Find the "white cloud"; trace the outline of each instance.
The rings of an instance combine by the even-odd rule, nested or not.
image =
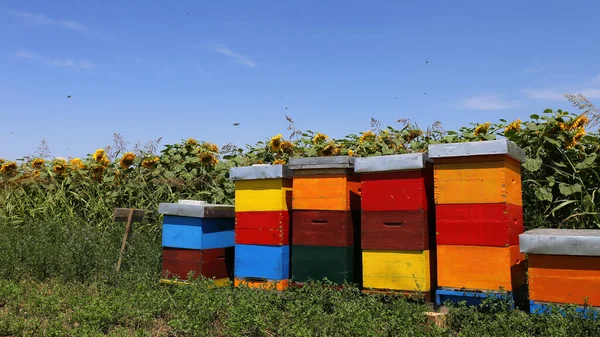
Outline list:
[[[84,25],[75,21],[59,19],[57,18],[53,19],[43,15],[39,14],[21,11],[9,9],[4,9],[11,13],[15,16],[23,18],[35,24],[42,25],[52,25],[79,32],[86,32],[90,29]]]
[[[75,70],[90,69],[95,67],[95,64],[87,60],[77,61],[70,59],[52,58],[32,53],[24,50],[20,50],[15,53],[15,57],[33,60],[38,60],[43,63],[54,66],[59,67],[67,67]]]
[[[565,86],[561,88],[556,88],[534,89],[524,90],[524,91],[528,98],[534,99],[552,101],[559,101],[566,100],[563,94],[581,94],[590,99],[600,99],[600,75],[598,75],[588,80],[581,81],[579,85]]]
[[[514,102],[504,100],[501,96],[497,95],[480,95],[476,96],[472,96],[462,101],[462,107],[467,109],[484,110],[502,110],[509,109],[515,106]]]
[[[239,64],[249,67],[255,67],[256,63],[248,57],[237,53],[233,51],[225,46],[220,45],[216,44],[212,44],[207,46],[208,49],[234,59]]]
[[[540,90],[529,90],[527,91],[527,95],[529,98],[543,100],[565,100],[564,94],[552,89],[542,89]]]

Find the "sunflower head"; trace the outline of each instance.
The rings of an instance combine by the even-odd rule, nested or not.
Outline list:
[[[323,142],[330,137],[326,135],[321,133],[317,133],[313,138],[313,143],[315,144]]]
[[[57,174],[58,175],[64,175],[67,171],[67,163],[65,159],[61,158],[56,158],[53,162],[53,172]]]
[[[585,114],[581,114],[583,115],[578,116],[573,122],[570,127],[572,129],[576,129],[584,127],[588,125],[589,123],[589,119]]]
[[[124,154],[120,160],[120,165],[123,170],[126,170],[133,165],[134,159],[135,161],[136,155],[132,152],[128,152]]]
[[[33,171],[32,174],[33,177],[36,178],[40,177],[41,173],[41,171],[36,169],[36,170]]]
[[[196,146],[199,145],[198,141],[193,138],[187,138],[189,139],[185,142],[185,146],[190,147]]]
[[[354,150],[350,150],[352,149],[348,150],[348,156],[354,156],[355,154]]]
[[[148,169],[154,168],[158,163],[160,159],[157,156],[152,158],[147,158],[142,161],[142,167]]]
[[[216,144],[208,143],[203,143],[202,147],[206,150],[214,153],[218,153],[219,151],[219,149],[217,145]]]
[[[369,140],[375,139],[375,134],[371,131],[365,131],[367,132],[363,132],[361,136],[359,137],[359,141],[362,142]]]
[[[321,155],[324,156],[336,156],[340,154],[341,150],[333,141],[330,141],[320,152]]]
[[[273,165],[282,165],[286,164],[286,161],[282,159],[275,159],[277,160],[273,161]]]
[[[14,174],[18,167],[17,163],[15,162],[10,161],[8,162],[5,161],[0,167],[0,173],[7,175],[11,175]]]
[[[71,168],[75,170],[80,169],[85,169],[86,167],[82,160],[79,158],[74,158],[70,160],[70,162]]]
[[[406,142],[409,143],[413,141],[415,139],[423,135],[423,131],[419,129],[412,129],[410,130],[409,130],[407,135],[406,138]]]
[[[102,162],[102,161],[105,156],[105,150],[101,148],[100,148],[96,150],[93,155],[93,159],[97,162]]]
[[[489,128],[491,124],[490,122],[486,122],[486,123],[478,125],[475,129],[474,133],[476,134],[474,135],[486,135],[489,130]]]
[[[202,152],[200,155],[200,159],[203,164],[210,165],[216,165],[218,162],[217,158],[211,153],[207,152]]]
[[[281,150],[286,153],[290,154],[293,153],[294,147],[295,147],[293,143],[290,141],[284,141],[281,146]]]
[[[283,142],[283,138],[282,134],[279,134],[271,138],[268,144],[272,151],[276,152],[280,150],[282,146]]]
[[[521,130],[521,124],[522,122],[519,118],[508,125],[505,129],[504,133],[517,132]]]
[[[41,169],[45,164],[45,160],[41,158],[35,158],[31,163],[31,167],[34,169]]]

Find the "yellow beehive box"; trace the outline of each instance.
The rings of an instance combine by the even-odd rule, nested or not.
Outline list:
[[[292,190],[292,176],[291,172],[286,165],[252,165],[254,166],[236,167],[230,169],[230,179],[235,180],[235,212],[278,211],[286,211],[291,210]]]
[[[432,289],[430,258],[430,250],[416,251],[369,250],[363,250],[362,254],[363,274],[363,287],[366,288],[395,290],[413,292],[428,292]]]

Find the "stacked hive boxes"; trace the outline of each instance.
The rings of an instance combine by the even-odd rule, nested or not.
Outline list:
[[[300,285],[309,280],[321,280],[325,278],[334,283],[360,283],[360,180],[353,170],[354,157],[320,157],[318,158],[294,158],[290,160],[290,167],[293,171],[293,196],[292,261],[291,268],[293,281]]]
[[[290,221],[292,176],[287,166],[283,165],[253,165],[255,166],[231,168],[230,178],[235,181],[235,216],[236,220],[235,239],[235,285],[245,284],[252,287],[274,288],[281,290],[287,287],[290,273]]]
[[[433,170],[426,154],[418,153],[360,158],[355,160],[355,172],[360,173],[361,183],[362,211],[361,222],[361,239],[363,274],[363,288],[399,291],[406,294],[421,293],[429,300],[435,283],[435,232],[431,233],[434,229],[433,180]]]
[[[526,281],[524,256],[519,250],[518,235],[523,232],[522,200],[520,164],[524,159],[524,151],[511,142],[504,140],[430,145],[429,156],[434,162],[434,189],[436,209],[438,288],[435,301],[439,304],[447,299],[453,301],[465,300],[469,303],[476,304],[485,296],[484,292],[504,290],[515,300],[521,300],[526,291],[525,285]],[[496,292],[495,296],[502,296]]]
[[[164,280],[174,276],[180,279],[187,279],[188,273],[193,272],[195,278],[201,276],[214,279],[217,284],[226,284],[233,274],[234,244],[234,206],[207,204],[203,202],[194,202],[180,201],[180,203],[160,203],[159,208],[159,213],[164,215],[163,220],[162,240],[163,252],[162,268]]]
[[[526,232],[519,236],[521,251],[527,253],[528,263],[530,313],[542,313],[548,311],[548,304],[565,304],[588,305],[594,307],[600,307],[600,248],[600,230],[539,229],[535,229]],[[586,311],[584,307],[579,307],[578,311]]]

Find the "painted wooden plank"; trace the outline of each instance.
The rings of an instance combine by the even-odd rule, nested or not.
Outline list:
[[[312,246],[292,245],[292,251],[291,274],[294,282],[306,282],[310,280],[316,281],[326,278],[333,283],[342,284],[346,281],[350,283],[360,283],[360,278],[361,274],[360,269],[360,254],[360,250],[356,250],[351,247],[334,247]]]
[[[515,304],[519,304],[522,301],[516,293],[510,292],[495,292],[491,291],[487,292],[438,288],[435,293],[436,305],[442,305],[448,301],[456,304],[464,301],[468,306],[479,306],[483,300],[490,297],[500,299],[507,300],[508,309],[515,309]],[[522,288],[518,290],[522,293]]]
[[[255,245],[235,244],[235,263],[234,276],[237,278],[249,278],[253,277],[274,280],[278,280],[289,279],[290,271],[290,246],[275,246]]]
[[[433,229],[433,224],[429,224],[428,216],[428,212],[423,210],[417,211],[363,211],[361,217],[361,248],[369,250],[413,250],[420,251],[429,249],[429,231]]]
[[[526,283],[525,268],[525,255],[520,253],[517,245],[505,247],[464,246],[460,245],[437,245],[437,253],[438,285],[442,287],[498,291],[501,287],[506,291],[510,291]]]
[[[420,251],[401,251],[379,250],[363,250],[362,254],[363,276],[363,285],[365,288],[386,289],[414,291],[431,291],[430,257],[428,250]]]
[[[488,204],[453,204],[436,206],[436,235],[437,244],[446,245],[463,245],[484,246],[505,247],[519,244],[519,234],[523,233],[523,211],[522,206],[504,203]]]
[[[587,304],[593,306],[600,306],[600,258],[589,256],[572,256],[528,254],[528,271],[530,298],[535,301],[583,305],[587,297]]]
[[[370,173],[361,175],[361,187],[362,209],[365,211],[397,211],[404,210],[408,211],[417,210],[428,210],[428,199],[433,200],[433,170],[419,170],[417,171],[396,172],[388,173]]]
[[[214,278],[218,279],[225,278],[229,278],[233,276],[233,269],[234,251],[233,247],[216,249],[199,250],[182,249],[163,247],[162,270],[162,274],[164,278],[169,278],[176,277],[180,279],[187,279],[188,273],[193,272],[193,279],[203,276],[206,278]]]
[[[115,208],[114,210],[113,217],[113,221],[116,222],[127,222],[128,220],[130,209],[128,208]],[[135,209],[133,213],[132,222],[138,222],[142,221],[145,214],[145,210]]]
[[[236,213],[235,243],[240,244],[269,245],[289,245],[290,239],[290,229],[291,221],[289,211],[271,211],[269,212],[240,212]]]
[[[345,247],[355,246],[354,239],[360,229],[360,211],[293,211],[292,242],[297,245],[318,246]]]
[[[164,278],[159,280],[159,283],[163,284],[176,285],[187,285],[194,284],[187,281],[188,280],[174,279],[164,279]],[[213,283],[212,287],[215,288],[228,286],[233,283],[231,283],[231,278],[223,278],[219,279],[212,279],[212,283]]]
[[[485,203],[509,203],[522,206],[522,198],[520,166],[517,162],[505,156],[503,161],[478,162],[440,163],[436,162],[434,169],[434,196],[436,204],[462,204]]]
[[[291,210],[292,196],[292,182],[288,179],[265,179],[261,180],[244,180],[235,182],[235,212],[264,211],[284,211]]]
[[[209,249],[230,247],[234,245],[234,230],[235,222],[234,218],[197,218],[174,216],[163,216],[162,244],[164,247],[194,249]]]
[[[289,280],[268,280],[258,279],[252,278],[244,279],[234,278],[234,286],[239,287],[246,286],[250,288],[269,290],[284,290],[289,287]]]
[[[293,187],[292,206],[294,210],[338,210],[342,211],[354,209],[360,209],[360,181],[357,175],[348,174],[344,175],[335,174],[337,175],[320,175],[294,176]]]
[[[560,303],[543,302],[531,300],[529,305],[531,314],[544,314],[557,313],[563,316],[566,316],[564,305]],[[582,317],[589,319],[597,319],[600,314],[600,307],[588,306],[575,306],[575,312],[582,314]]]

